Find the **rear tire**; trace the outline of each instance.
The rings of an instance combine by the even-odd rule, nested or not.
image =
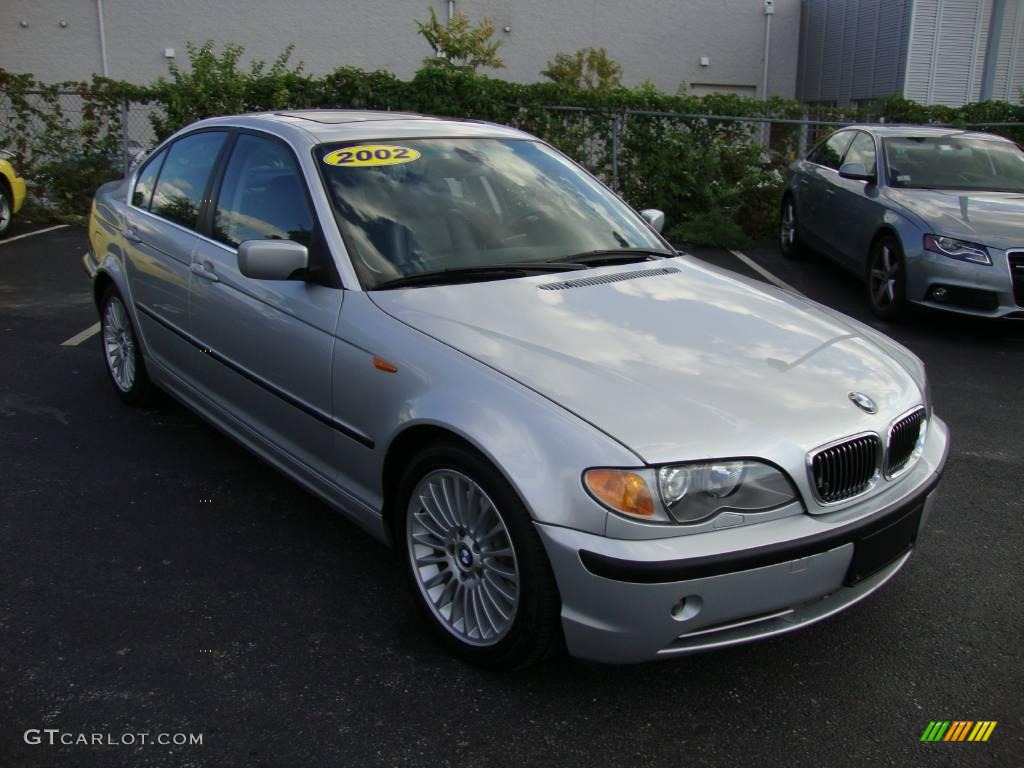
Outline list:
[[[537,663],[558,649],[561,643],[560,598],[547,556],[528,512],[511,485],[491,463],[470,448],[452,441],[431,445],[414,457],[401,478],[397,495],[396,540],[416,602],[444,644],[458,657],[477,666],[495,669],[518,669]]]
[[[799,223],[797,217],[796,206],[792,195],[788,194],[784,197],[780,212],[779,243],[781,253],[787,258],[794,259],[802,258],[805,254],[805,249],[799,235]]]
[[[111,382],[122,401],[132,406],[145,402],[154,390],[147,374],[136,331],[120,294],[112,284],[103,293],[100,304],[101,328],[100,334],[106,366]]]
[[[896,321],[906,313],[906,294],[905,263],[900,244],[897,238],[889,233],[876,239],[870,249],[866,267],[867,297],[872,310],[876,316],[883,320]]]
[[[4,237],[9,233],[13,220],[13,198],[9,190],[4,182],[0,182],[0,238]]]

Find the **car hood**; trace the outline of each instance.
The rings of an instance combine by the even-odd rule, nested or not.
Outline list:
[[[889,189],[888,193],[891,199],[925,221],[930,229],[937,234],[959,238],[1002,249],[1024,245],[1024,194],[995,192],[967,192],[952,190],[931,190]]]
[[[884,430],[892,419],[921,401],[921,390],[906,366],[880,346],[891,344],[897,355],[902,348],[856,323],[794,295],[684,257],[662,261],[482,283],[371,292],[372,299],[383,311],[518,381],[583,418],[651,463],[711,457],[793,455],[791,451],[772,451],[783,446],[803,452],[834,439],[868,429]],[[848,398],[852,390],[868,394],[880,408],[875,417],[862,412]]]

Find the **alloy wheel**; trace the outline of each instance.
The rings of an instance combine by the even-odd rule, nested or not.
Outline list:
[[[105,308],[102,321],[104,350],[108,368],[115,383],[122,392],[130,392],[135,381],[136,371],[135,342],[130,322],[123,304],[120,299],[115,296],[108,301]]]
[[[0,193],[0,232],[3,232],[7,227],[11,218],[11,206],[6,194]]]
[[[897,283],[899,275],[899,258],[894,252],[890,244],[883,242],[876,251],[876,255],[870,270],[870,287],[872,300],[877,307],[884,308],[892,306],[897,300]]]
[[[509,531],[498,509],[484,490],[468,476],[451,469],[438,469],[421,478],[411,495],[407,511],[406,539],[415,582],[435,619],[458,640],[473,646],[493,646],[506,636],[514,623],[520,600],[520,578],[519,567]]]

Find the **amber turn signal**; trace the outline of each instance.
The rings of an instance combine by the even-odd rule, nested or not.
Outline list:
[[[654,505],[652,493],[645,479],[637,473],[625,470],[605,469],[591,469],[584,474],[584,481],[588,489],[603,503],[620,512],[640,517],[649,518],[654,515]]]
[[[372,361],[375,368],[382,371],[390,373],[396,373],[399,369],[392,364],[378,357],[374,357]]]

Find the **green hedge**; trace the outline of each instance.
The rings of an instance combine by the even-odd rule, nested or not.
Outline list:
[[[965,124],[990,123],[990,130],[1024,141],[1024,132],[1017,128],[1000,129],[997,123],[1024,122],[1024,106],[992,101],[958,108],[923,106],[894,96],[874,103],[866,110],[810,107],[778,97],[763,101],[731,94],[669,95],[648,86],[589,91],[548,82],[523,84],[439,68],[424,68],[408,81],[387,72],[344,67],[316,78],[289,64],[290,48],[269,65],[259,61],[240,69],[241,46],[227,46],[217,55],[209,42],[203,47],[188,46],[190,65],[186,70],[172,65],[169,76],[143,87],[96,77],[91,82],[42,85],[29,76],[0,71],[0,94],[5,94],[11,118],[0,129],[0,144],[15,151],[23,170],[52,203],[64,212],[85,213],[94,186],[118,174],[108,159],[118,154],[123,100],[160,106],[150,119],[156,136],[161,139],[183,126],[207,116],[289,108],[327,107],[399,110],[492,121],[522,128],[554,144],[608,182],[613,178],[613,125],[618,125],[618,191],[636,208],[655,207],[666,211],[670,236],[686,242],[736,246],[774,232],[785,163],[795,155],[800,127],[775,123],[770,134],[772,152],[764,153],[760,123],[629,113],[635,111],[699,115],[853,121]],[[81,96],[82,120],[78,123],[65,112],[59,91],[71,91]]]

